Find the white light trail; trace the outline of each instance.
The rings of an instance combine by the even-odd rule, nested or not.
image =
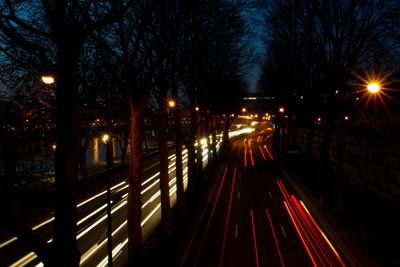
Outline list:
[[[32,252],[31,252],[10,266],[24,266],[28,264],[32,261],[38,257]],[[96,246],[97,244],[90,249],[82,256],[81,260],[81,264],[85,261],[103,245],[104,245],[107,239],[105,239],[100,245]],[[93,224],[77,235],[77,240],[79,239],[103,221],[108,217],[105,215],[95,222]],[[161,204],[157,205],[149,215],[142,221],[141,226],[142,226],[148,221],[161,206]],[[104,191],[78,204],[77,207],[81,206],[102,195],[108,191]],[[127,199],[112,209],[111,214],[112,214],[127,204]],[[50,222],[55,219],[53,217],[35,226],[37,229]],[[12,238],[0,245],[0,248],[5,246],[14,241],[18,238]],[[177,191],[176,183],[170,190],[170,197]],[[116,229],[112,234],[113,235],[123,227],[127,222],[126,221]],[[150,198],[154,201],[160,194],[160,190]],[[112,190],[126,183],[125,181],[112,187],[111,190]],[[125,246],[128,241],[126,239],[119,248],[119,249],[116,253]],[[183,164],[188,161],[187,154],[181,159],[187,159],[182,161]],[[97,210],[86,216],[87,217],[91,217],[94,212],[95,214]],[[186,183],[188,175],[183,176]],[[44,265],[40,263],[35,266],[39,267]],[[183,154],[187,153],[187,149],[183,150]],[[183,171],[187,174],[187,166]],[[50,238],[47,242],[48,243],[52,241]],[[174,169],[169,171],[169,173],[176,169],[175,167]],[[102,205],[98,210],[104,208]],[[169,157],[170,158],[174,158],[174,155]],[[127,185],[123,188],[126,188],[130,185]],[[83,222],[83,219],[77,223]],[[126,193],[123,198],[128,195]],[[170,167],[176,164],[171,164]],[[176,181],[176,176],[173,180]],[[87,220],[88,218],[84,219]],[[159,180],[156,181],[159,182]]]

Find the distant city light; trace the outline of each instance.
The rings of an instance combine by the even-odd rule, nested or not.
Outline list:
[[[246,112],[246,108],[242,108],[242,112]]]
[[[283,113],[285,110],[282,106],[280,109],[279,107],[279,112]]]
[[[199,111],[200,108],[197,106],[195,108],[196,111]]]

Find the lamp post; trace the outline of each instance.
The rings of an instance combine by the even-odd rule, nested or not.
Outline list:
[[[108,266],[111,267],[113,266],[112,253],[112,228],[111,207],[111,194],[110,189],[111,185],[110,176],[110,165],[111,157],[110,159],[111,153],[110,155],[111,147],[110,137],[108,134],[104,134],[102,138],[103,143],[106,145],[106,180],[107,194],[106,192],[107,198],[107,232],[108,250],[107,248],[108,254]]]

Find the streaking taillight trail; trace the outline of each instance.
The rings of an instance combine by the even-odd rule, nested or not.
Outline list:
[[[298,201],[294,195],[289,195],[281,180],[278,180],[277,183],[284,197],[284,205],[308,254],[314,266],[346,266],[338,253],[316,222],[302,201]]]

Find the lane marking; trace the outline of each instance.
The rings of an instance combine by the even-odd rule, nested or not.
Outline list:
[[[269,193],[269,197],[272,198],[272,193],[271,192],[267,192]]]
[[[255,232],[255,228],[253,214],[253,210],[251,210],[251,214],[252,226],[253,234],[254,244],[255,252],[257,267],[259,267],[258,251],[257,246],[256,236]]]
[[[285,238],[287,238],[287,235],[284,228],[282,224],[280,224],[280,226],[282,233]]]
[[[227,216],[225,226],[224,236],[223,239],[222,248],[219,261],[219,265],[217,266],[221,267],[223,262],[224,252],[226,244],[227,235],[230,216],[231,210],[232,198],[234,189],[236,172],[236,168],[235,167],[234,172],[232,186],[231,191],[229,203]]]
[[[238,199],[240,199],[240,192],[238,192]]]

